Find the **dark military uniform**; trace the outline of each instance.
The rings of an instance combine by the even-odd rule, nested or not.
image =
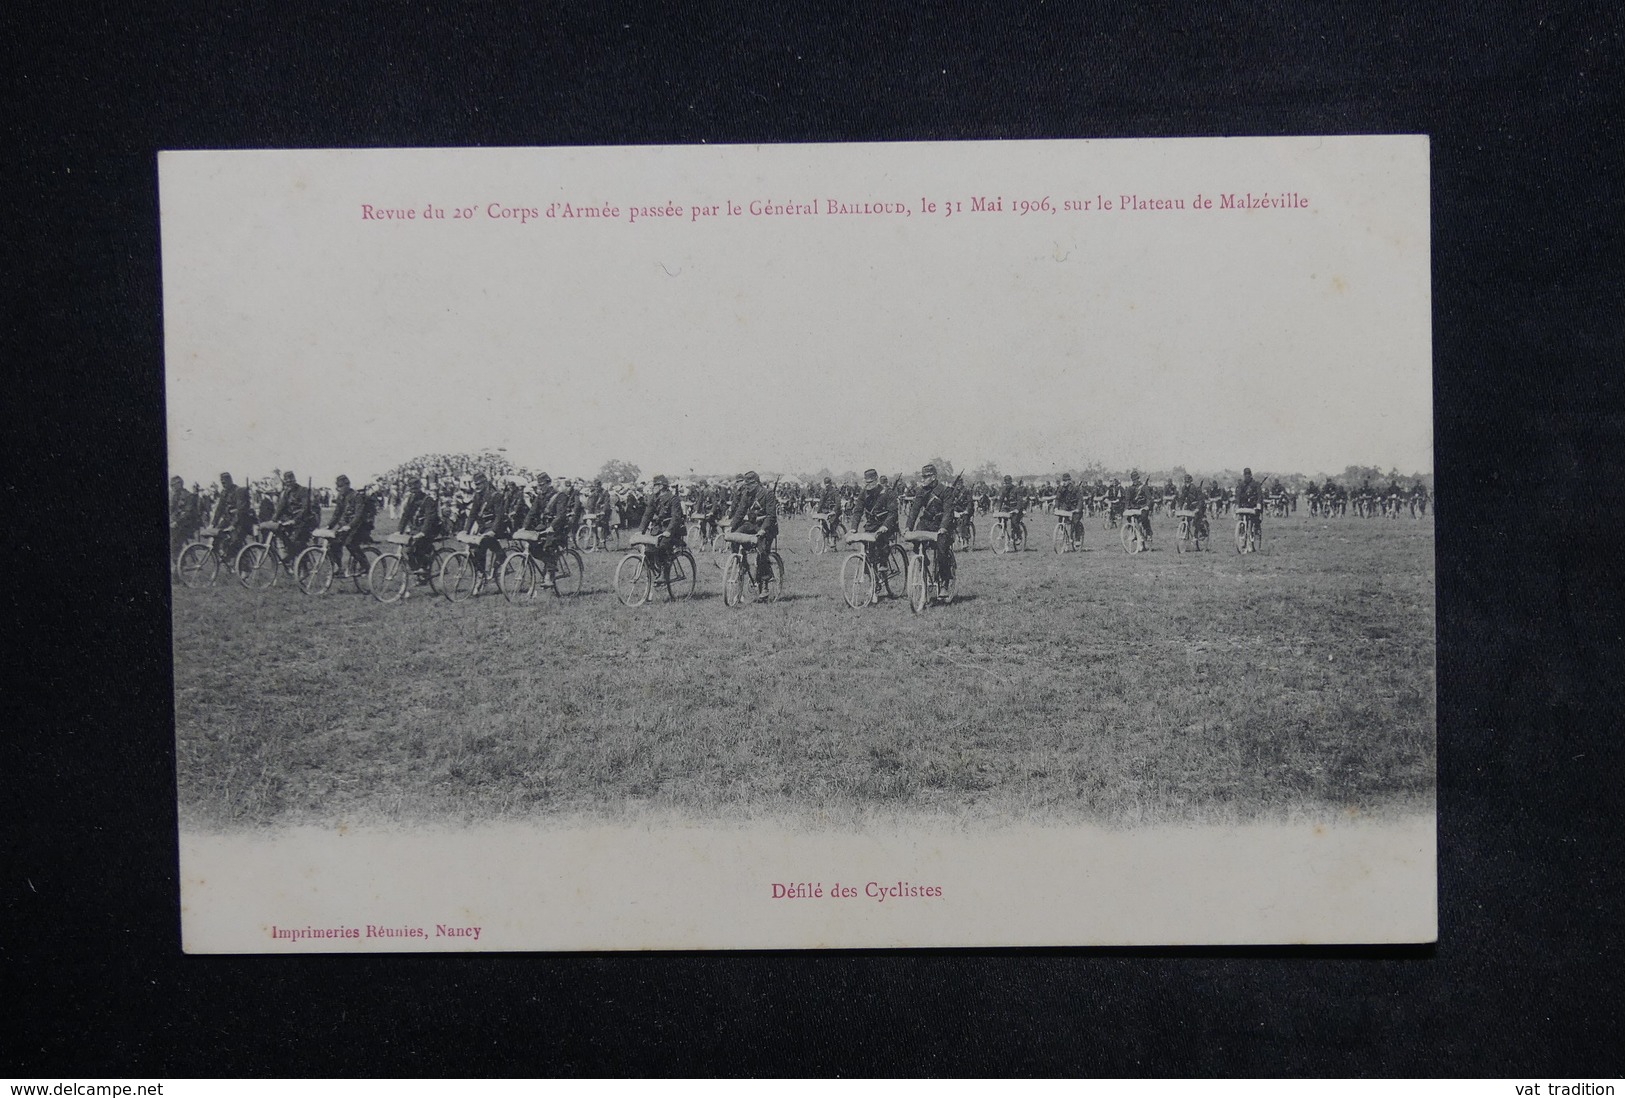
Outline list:
[[[311,490],[301,487],[295,482],[286,482],[278,497],[270,521],[290,524],[285,530],[291,551],[296,554],[308,544],[311,531],[315,529],[319,520],[318,508]]]
[[[1249,475],[1244,475],[1243,480],[1237,483],[1234,493],[1234,508],[1255,508],[1253,519],[1262,530],[1262,508],[1263,496],[1261,484]]]
[[[345,487],[336,499],[332,525],[335,532],[334,555],[335,565],[342,566],[343,554],[346,549],[354,555],[358,564],[366,559],[361,551],[362,547],[371,543],[376,505],[368,493]]]
[[[954,492],[938,482],[920,488],[910,506],[907,526],[910,531],[935,532],[939,535],[934,547],[927,546],[926,553],[937,553],[937,571],[944,584],[952,582],[956,566],[953,543],[955,525],[954,510]]]
[[[769,575],[771,568],[770,554],[778,532],[778,506],[775,494],[771,488],[755,480],[747,480],[735,501],[729,521],[729,531],[756,534],[757,566],[755,573],[758,577]]]
[[[468,518],[465,532],[470,535],[479,535],[480,539],[473,551],[472,556],[475,569],[485,569],[489,552],[501,553],[501,540],[509,535],[508,518],[502,494],[495,486],[487,482],[483,487],[477,488],[468,508]]]
[[[184,487],[172,485],[170,498],[171,540],[170,558],[172,563],[178,558],[180,551],[195,533],[201,524],[201,517],[198,496]]]
[[[1074,533],[1082,528],[1083,504],[1082,494],[1077,484],[1069,479],[1063,479],[1055,493],[1053,504],[1053,511],[1071,511],[1071,518],[1067,520]]]
[[[224,557],[232,556],[247,540],[256,519],[248,487],[233,484],[229,486],[223,485],[221,494],[216,503],[210,523],[220,531],[216,541],[216,547]]]

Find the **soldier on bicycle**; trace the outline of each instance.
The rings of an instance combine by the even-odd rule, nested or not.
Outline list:
[[[1254,479],[1250,468],[1244,468],[1243,478],[1236,486],[1234,494],[1234,507],[1239,508],[1253,508],[1255,512],[1252,518],[1261,532],[1262,524],[1262,504],[1263,496],[1261,484]]]
[[[953,548],[955,492],[939,483],[934,463],[922,467],[918,491],[910,505],[907,527],[910,531],[936,532],[937,542],[924,548],[927,556],[935,555],[937,572],[940,582],[945,588],[951,584],[955,571],[955,557]]]
[[[1146,548],[1151,548],[1152,534],[1150,521],[1153,499],[1152,491],[1149,482],[1142,484],[1140,471],[1135,469],[1130,472],[1130,484],[1124,495],[1124,510],[1140,509],[1141,513],[1138,520],[1143,534]]]
[[[405,555],[408,567],[427,577],[434,562],[434,543],[446,534],[438,495],[425,490],[421,477],[404,502],[398,529],[409,537]]]
[[[830,535],[834,522],[838,520],[842,511],[842,501],[831,476],[825,476],[817,500],[817,510],[830,516],[829,518],[820,520],[825,538]]]
[[[256,517],[248,487],[235,485],[229,473],[221,472],[220,477],[221,491],[209,523],[219,530],[216,547],[222,558],[231,560],[248,538]]]
[[[1059,511],[1070,511],[1071,515],[1066,521],[1069,528],[1069,536],[1076,538],[1081,535],[1083,509],[1081,494],[1070,473],[1063,473],[1054,500],[1054,510]]]
[[[897,500],[883,479],[879,477],[873,467],[863,473],[863,487],[857,501],[854,516],[854,530],[877,535],[870,554],[871,562],[877,565],[885,560],[887,551],[897,534],[899,517]]]
[[[283,474],[281,491],[278,497],[270,520],[281,524],[290,552],[290,556],[296,555],[308,545],[311,531],[315,529],[319,521],[318,507],[311,491],[300,487],[294,472],[288,471]]]
[[[594,479],[586,501],[586,512],[590,520],[594,548],[607,548],[608,531],[610,526],[612,505],[610,496],[600,479]]]
[[[756,535],[757,567],[754,574],[758,577],[769,575],[771,571],[770,553],[778,532],[778,508],[776,496],[772,489],[762,484],[756,471],[749,471],[743,476],[729,521],[729,531]],[[765,601],[768,595],[767,591],[757,590],[757,601]]]
[[[1207,516],[1207,495],[1202,486],[1194,482],[1191,474],[1186,474],[1176,500],[1176,507],[1181,510],[1189,510],[1195,514],[1192,520],[1196,538],[1206,540],[1209,536],[1209,528]]]
[[[468,505],[465,535],[479,538],[471,553],[475,570],[484,571],[491,551],[501,555],[501,540],[509,535],[508,518],[501,490],[492,484],[484,472],[474,473],[473,484],[474,493]]]
[[[186,490],[184,479],[179,476],[172,476],[170,480],[170,517],[171,547],[170,558],[172,565],[177,559],[181,549],[190,540],[201,524],[201,519],[198,494]]]
[[[645,535],[653,534],[659,539],[651,554],[653,563],[658,566],[669,597],[673,597],[669,587],[671,561],[675,550],[686,545],[686,520],[679,497],[671,488],[665,475],[656,475],[653,480],[653,493],[644,509],[640,532]]]
[[[1020,486],[1016,485],[1012,476],[1007,474],[1003,476],[1002,484],[997,497],[996,504],[998,510],[1012,512],[1015,518],[1019,518],[1023,510],[1023,494]]]
[[[334,567],[342,572],[345,549],[349,550],[360,568],[365,559],[360,548],[371,541],[373,518],[372,502],[367,493],[353,490],[349,478],[341,473],[335,480],[334,509],[330,524],[334,534],[331,550]]]

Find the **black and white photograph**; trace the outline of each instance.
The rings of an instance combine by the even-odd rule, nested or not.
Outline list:
[[[1411,943],[1435,940],[1435,512],[1428,138],[1306,137],[662,147],[164,152],[159,159],[182,940],[192,953]]]

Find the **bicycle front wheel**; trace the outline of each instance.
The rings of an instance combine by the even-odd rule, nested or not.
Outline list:
[[[876,601],[877,593],[874,573],[870,568],[863,553],[859,552],[848,556],[843,564],[841,574],[841,586],[843,598],[848,606],[854,609],[865,607]]]
[[[913,613],[920,614],[926,606],[928,589],[926,570],[923,557],[916,556],[910,559],[908,569],[907,589],[909,604]]]
[[[1053,552],[1057,555],[1070,550],[1069,540],[1063,526],[1057,525],[1054,531],[1052,542]]]
[[[652,580],[643,555],[638,553],[632,553],[625,556],[617,567],[614,581],[617,598],[627,607],[637,607],[648,601],[652,587]]]
[[[537,581],[537,567],[527,555],[515,554],[509,556],[504,562],[498,577],[498,586],[507,601],[512,604],[524,600],[529,600],[535,597]]]
[[[220,567],[220,560],[209,545],[199,542],[193,542],[183,547],[177,559],[177,571],[183,586],[194,588],[211,585],[216,581]]]
[[[240,551],[233,566],[243,586],[251,590],[267,590],[275,585],[279,568],[268,547],[262,543],[251,543]]]
[[[377,601],[388,604],[398,601],[406,595],[410,582],[410,571],[398,555],[391,553],[379,556],[373,561],[368,574],[368,590]]]
[[[730,559],[724,574],[723,598],[725,606],[736,607],[742,604],[745,598],[746,570],[740,557],[736,555]]]
[[[329,592],[332,585],[335,571],[331,556],[322,548],[313,546],[303,550],[295,560],[294,573],[299,590],[308,595],[321,595]]]
[[[1003,524],[994,526],[993,535],[993,550],[996,555],[1001,555],[1011,551],[1009,528]]]
[[[808,532],[808,539],[810,551],[815,555],[822,555],[828,547],[828,540],[822,526],[817,523]]]
[[[593,528],[590,523],[583,523],[578,528],[575,535],[574,545],[578,550],[586,552],[594,551],[596,544]]]
[[[1237,521],[1235,536],[1236,551],[1240,554],[1247,552],[1248,542],[1248,537],[1246,526],[1245,517]]]
[[[458,551],[445,558],[441,565],[438,586],[441,593],[450,601],[455,603],[465,601],[473,595],[476,581],[476,570],[470,555],[466,552]]]

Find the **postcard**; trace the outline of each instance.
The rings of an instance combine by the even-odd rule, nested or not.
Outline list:
[[[1435,939],[1435,579],[1428,140],[1420,136],[513,149],[174,151],[160,156],[182,946],[193,953],[1406,943]]]

